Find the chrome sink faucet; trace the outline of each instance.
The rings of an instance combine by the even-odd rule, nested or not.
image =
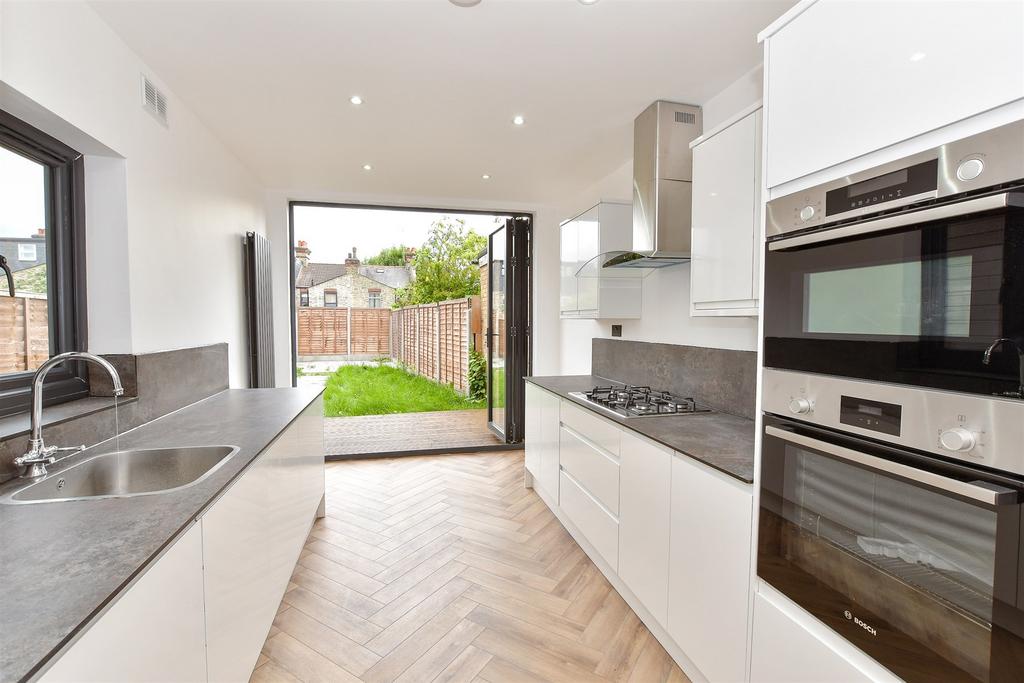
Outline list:
[[[1024,348],[1021,344],[1014,340],[1009,338],[998,338],[985,351],[983,357],[983,363],[988,366],[991,362],[991,357],[994,350],[999,346],[1004,343],[1012,345],[1016,349],[1018,356],[1018,364],[1019,380],[1017,392],[1004,392],[1003,395],[1018,398],[1024,398]]]
[[[14,460],[15,465],[27,467],[21,477],[32,478],[43,476],[47,473],[46,466],[56,462],[55,454],[63,451],[79,452],[85,449],[85,445],[66,448],[45,445],[42,436],[42,408],[43,382],[48,372],[54,367],[68,361],[84,361],[91,362],[103,368],[111,377],[114,396],[120,396],[125,392],[116,369],[107,360],[89,353],[76,351],[59,354],[44,362],[35,372],[31,386],[31,432],[28,452]]]

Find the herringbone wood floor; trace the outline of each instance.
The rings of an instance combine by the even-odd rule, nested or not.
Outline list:
[[[523,453],[519,451],[340,462],[327,465],[327,515],[312,530],[251,681],[366,681],[371,683],[445,681],[630,681],[648,683],[687,681],[685,676],[541,501],[523,485]]]

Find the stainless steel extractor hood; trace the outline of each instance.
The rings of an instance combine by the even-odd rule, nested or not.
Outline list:
[[[690,142],[702,134],[701,107],[664,101],[656,101],[640,114],[634,121],[633,193],[633,228],[632,251],[609,253],[603,261],[604,268],[658,268],[689,262],[691,245],[692,157]]]

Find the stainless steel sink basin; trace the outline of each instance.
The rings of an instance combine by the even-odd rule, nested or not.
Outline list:
[[[116,497],[129,497],[161,493],[193,485],[211,474],[239,449],[233,446],[201,446],[197,447],[144,449],[120,451],[98,455],[59,472],[55,472],[4,497],[0,502],[15,503],[33,503]]]

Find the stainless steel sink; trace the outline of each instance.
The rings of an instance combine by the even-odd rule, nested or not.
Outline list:
[[[117,497],[129,497],[161,493],[194,485],[211,474],[239,449],[233,446],[201,446],[194,447],[127,450],[97,455],[59,472],[54,472],[42,479],[0,498],[1,503],[33,503]]]

